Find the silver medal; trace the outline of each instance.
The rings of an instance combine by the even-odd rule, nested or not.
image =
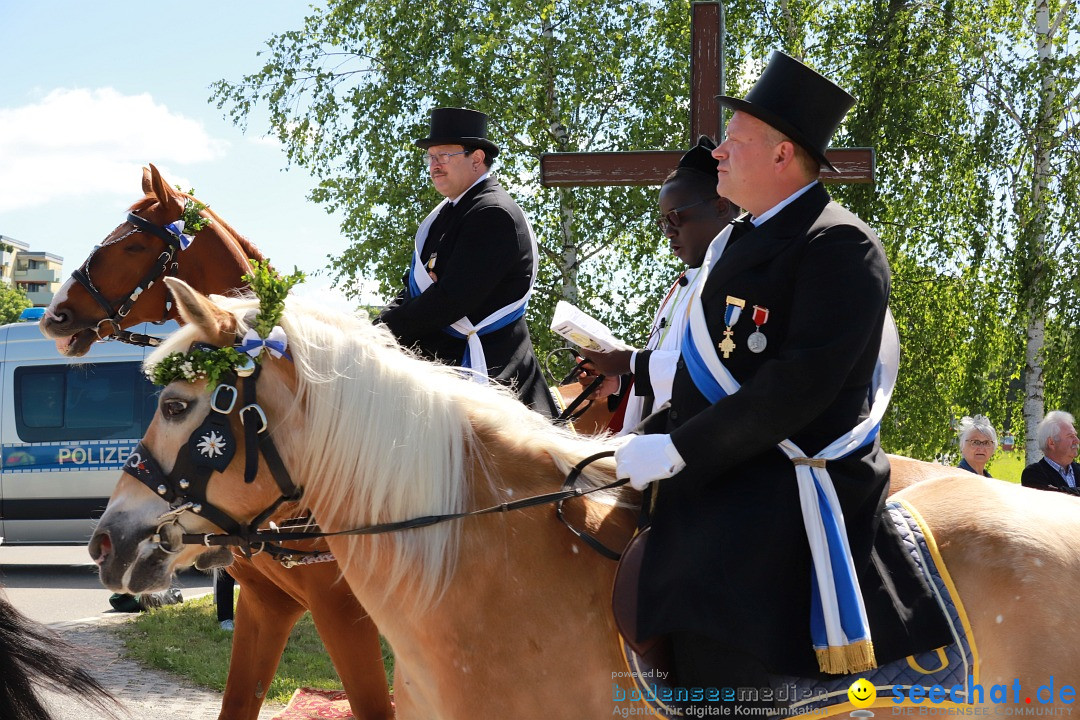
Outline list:
[[[767,339],[765,335],[759,331],[754,331],[747,339],[746,343],[747,347],[751,352],[760,353],[767,347]]]

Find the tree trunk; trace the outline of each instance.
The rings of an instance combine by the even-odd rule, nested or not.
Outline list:
[[[562,281],[560,291],[561,298],[577,306],[579,298],[577,282],[579,263],[578,248],[575,242],[574,223],[574,210],[572,194],[560,186],[556,192],[559,209],[559,226],[562,243],[561,252],[557,260]],[[543,21],[542,32],[543,42],[548,51],[546,55],[548,59],[546,96],[550,131],[554,138],[556,147],[561,153],[569,150],[568,132],[560,117],[559,99],[557,95],[555,83],[555,69],[551,59],[555,57],[555,37],[549,20],[546,17]]]
[[[1036,7],[1036,26],[1035,33],[1041,80],[1040,85],[1040,113],[1034,134],[1033,171],[1030,208],[1032,212],[1031,247],[1031,275],[1026,284],[1028,295],[1025,310],[1027,321],[1024,374],[1023,381],[1025,393],[1023,406],[1026,462],[1035,462],[1042,456],[1037,444],[1035,429],[1045,413],[1044,345],[1045,339],[1046,292],[1043,286],[1046,281],[1045,260],[1047,252],[1047,213],[1043,199],[1051,174],[1051,156],[1055,146],[1054,106],[1056,101],[1055,78],[1051,61],[1051,33],[1048,0],[1038,0]]]
[[[1043,357],[1042,353],[1045,340],[1045,322],[1039,303],[1033,299],[1028,302],[1029,321],[1026,334],[1024,377],[1024,392],[1023,411],[1025,430],[1025,462],[1030,463],[1038,461],[1042,456],[1036,437],[1036,429],[1044,414],[1044,392]]]

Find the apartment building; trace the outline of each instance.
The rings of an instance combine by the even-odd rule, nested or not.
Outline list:
[[[10,236],[0,235],[0,280],[19,287],[25,292],[35,307],[47,307],[60,287],[63,268],[63,257],[46,252],[31,250],[29,245]]]

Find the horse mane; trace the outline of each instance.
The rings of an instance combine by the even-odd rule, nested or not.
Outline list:
[[[215,225],[236,242],[244,256],[250,259],[261,261],[265,260],[264,255],[255,245],[220,216],[209,204],[204,210],[213,220]],[[157,202],[157,199],[151,196],[145,196],[129,207],[129,212],[139,213]],[[194,196],[178,191],[178,195],[182,197],[197,200]]]
[[[386,328],[363,318],[327,311],[302,298],[289,295],[282,321],[296,373],[296,393],[286,412],[271,428],[295,481],[307,488],[306,499],[325,531],[474,509],[469,487],[483,480],[505,501],[515,492],[490,474],[485,459],[493,456],[487,442],[528,456],[523,465],[545,453],[564,474],[581,459],[603,449],[604,443],[552,425],[549,420],[524,406],[510,391],[496,385],[482,385],[465,378],[460,370],[425,361],[402,349]],[[360,539],[352,535],[348,560],[368,563],[390,573],[388,585],[411,582],[420,607],[440,596],[453,572],[460,542],[460,522],[447,522],[422,529],[366,538],[376,551],[354,552]],[[148,365],[198,339],[198,329],[193,323],[178,330],[146,360]],[[236,316],[244,331],[257,308],[255,299],[214,297],[214,303]],[[610,460],[592,465],[585,479],[595,486],[610,480],[614,470]],[[486,477],[471,478],[474,466]]]
[[[240,246],[241,250],[245,257],[253,260],[262,261],[266,259],[258,248],[249,240],[238,232],[214,210],[208,206],[205,211],[213,218],[215,223],[225,230],[236,242]]]

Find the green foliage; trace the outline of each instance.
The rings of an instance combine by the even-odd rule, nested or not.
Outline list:
[[[262,339],[267,338],[274,326],[278,324],[284,311],[286,297],[293,286],[304,281],[305,277],[303,272],[294,267],[294,271],[288,276],[283,277],[274,270],[267,261],[248,260],[253,270],[248,274],[244,274],[242,280],[249,285],[259,301],[259,311],[252,326]]]
[[[0,324],[16,322],[19,318],[23,310],[32,307],[32,303],[20,287],[0,281]]]
[[[225,688],[233,634],[223,632],[218,626],[211,594],[176,605],[165,606],[140,615],[135,621],[120,626],[119,630],[129,656],[150,666],[178,674],[199,685],[221,692]],[[341,684],[315,628],[309,613],[305,613],[293,628],[274,678],[266,692],[266,702],[286,704],[296,688],[304,686],[326,689],[341,689]],[[388,646],[383,643],[384,664],[391,686],[393,681],[394,658]]]
[[[193,235],[207,226],[212,223],[212,218],[203,216],[200,213],[208,207],[206,205],[192,197],[185,199],[184,209],[180,218],[184,223],[184,229],[186,234]],[[194,188],[188,190],[187,195],[194,195]],[[175,189],[180,190],[180,186],[178,184]]]
[[[207,392],[212,391],[218,384],[222,375],[235,369],[246,361],[247,356],[230,347],[212,349],[196,347],[185,353],[177,352],[166,356],[148,371],[148,377],[155,385],[164,386],[178,380],[193,382],[202,379],[207,379]]]

